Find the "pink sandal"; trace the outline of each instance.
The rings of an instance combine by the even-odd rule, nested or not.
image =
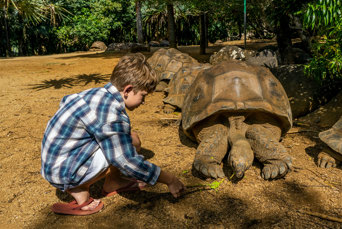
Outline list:
[[[88,205],[94,201],[94,199],[90,197],[89,200],[84,203],[80,205],[79,206],[75,200],[69,203],[55,203],[51,208],[53,212],[58,214],[73,215],[79,215],[77,216],[88,215],[93,214],[99,212],[104,206],[103,202],[101,201],[100,201],[98,206],[92,210],[82,210],[81,208]]]

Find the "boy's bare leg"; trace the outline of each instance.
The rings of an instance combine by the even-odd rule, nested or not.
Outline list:
[[[116,167],[112,166],[110,166],[106,173],[105,177],[105,181],[103,186],[103,190],[108,193],[124,187],[125,187],[131,183],[132,183],[132,180],[126,179],[122,176],[120,172]],[[143,183],[137,183],[137,185],[143,184],[144,187],[146,185]]]
[[[109,168],[98,176],[84,184],[81,185],[75,188],[67,190],[67,191],[76,201],[79,206],[89,200],[90,195],[89,190],[90,185],[94,184],[96,182],[105,177],[105,182],[103,186],[103,190],[106,192],[111,192],[121,188],[125,187],[133,181],[123,178],[119,170],[113,166],[110,166]],[[99,204],[101,200],[94,199],[94,201],[88,205],[80,209],[84,210],[92,210],[96,208]],[[139,185],[139,183],[136,184]]]
[[[87,184],[71,189],[67,191],[76,201],[79,206],[89,200],[90,195],[89,192],[89,188],[90,184]],[[101,201],[97,199],[93,199],[95,200],[88,205],[81,208],[83,210],[92,210],[96,208],[99,204],[100,202]]]

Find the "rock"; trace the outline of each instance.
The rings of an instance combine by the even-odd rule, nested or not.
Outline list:
[[[299,48],[292,47],[284,50],[284,60],[280,63],[284,65],[293,64],[306,64],[310,61],[311,57],[310,55],[303,50]]]
[[[223,61],[235,59],[233,60],[245,60],[247,55],[250,56],[250,55],[254,55],[254,51],[250,50],[244,50],[237,46],[225,46],[217,52],[210,56],[210,64],[215,65],[222,62]]]
[[[170,45],[169,41],[165,40],[162,40],[159,42],[161,48],[162,47],[168,47]]]
[[[222,40],[218,40],[213,44],[218,45],[222,45],[223,43],[223,41]]]
[[[318,126],[323,128],[330,127],[335,123],[339,120],[338,119],[342,116],[342,92],[339,92],[336,96],[331,99],[328,103],[320,107],[313,112],[303,117],[300,117],[298,120],[299,123],[304,123],[311,126],[313,125]]]
[[[294,118],[307,115],[307,114],[312,112],[332,99],[341,89],[342,84],[334,82],[326,82],[322,85],[318,82],[313,79],[307,77],[304,73],[304,66],[300,65],[285,65],[269,69],[278,79],[282,84],[288,96],[291,106],[293,117]]]
[[[137,52],[145,51],[149,52],[150,51],[150,47],[147,45],[142,44],[138,43],[111,43],[106,50],[107,51],[116,51],[121,52],[119,51],[134,52],[132,53]]]
[[[149,44],[149,46],[154,47],[160,47],[160,43],[157,41],[150,41]]]
[[[150,46],[148,45],[146,45],[138,43],[132,43],[130,50],[130,52],[134,53],[139,52],[150,52]]]
[[[265,67],[271,68],[278,67],[278,56],[277,52],[272,50],[273,49],[265,49],[263,50],[258,52],[255,56],[251,56],[246,59],[246,62],[250,64],[262,66],[267,66]]]
[[[130,47],[131,47],[130,43],[113,43],[109,44],[106,50],[107,51],[129,51]]]

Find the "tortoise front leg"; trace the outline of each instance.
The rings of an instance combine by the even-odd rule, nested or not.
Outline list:
[[[196,153],[193,165],[196,170],[207,177],[217,178],[220,177],[225,177],[221,163],[224,157],[227,152],[228,144],[227,139],[228,135],[228,131],[227,126],[220,123],[213,123],[210,121],[197,127],[194,131],[196,136],[199,143]]]
[[[244,124],[245,116],[232,116],[228,118],[230,126],[229,129],[229,144],[231,145],[231,149],[229,153],[228,159],[228,163],[233,169],[237,178],[242,178],[246,170],[252,165],[254,158],[254,154],[248,141],[245,136],[246,131],[248,126],[245,122]]]
[[[265,180],[272,179],[282,177],[286,175],[290,170],[292,166],[292,158],[287,152],[284,146],[279,142],[281,131],[279,127],[269,124],[255,124],[250,126],[246,133],[246,136],[249,140],[256,157],[260,162],[264,164],[261,175]]]

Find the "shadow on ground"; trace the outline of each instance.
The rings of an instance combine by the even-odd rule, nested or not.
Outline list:
[[[58,57],[55,59],[66,59],[85,58],[94,58],[98,59],[100,58],[109,59],[116,58],[120,58],[124,55],[129,53],[125,51],[118,52],[120,51],[110,51],[108,52],[88,52],[80,53],[80,55],[67,56],[63,57]],[[140,52],[143,53],[147,58],[153,54],[152,52]]]
[[[98,84],[109,81],[110,74],[81,74],[74,77],[70,77],[66,78],[58,79],[45,80],[40,83],[36,84],[32,84],[28,85],[29,89],[38,91],[53,88],[53,89],[70,88],[74,86],[83,86],[87,85],[91,83]]]
[[[56,228],[69,227],[73,225],[89,228],[185,228],[193,227],[198,228],[208,227],[231,228],[259,228],[272,227],[289,228],[298,226],[306,228],[319,228],[323,226],[327,228],[337,228],[340,224],[328,221],[322,226],[322,220],[318,220],[314,217],[305,215],[298,210],[309,209],[319,212],[324,212],[324,208],[319,201],[319,193],[316,191],[306,191],[299,183],[293,182],[289,182],[281,180],[272,188],[265,188],[260,195],[268,197],[266,202],[271,206],[278,205],[278,210],[270,210],[266,212],[259,212],[257,208],[253,207],[248,203],[243,200],[234,197],[234,194],[224,193],[214,195],[212,190],[205,188],[190,189],[185,192],[183,196],[178,199],[173,198],[170,193],[157,191],[145,191],[120,194],[123,199],[124,204],[116,204],[116,196],[103,199],[106,203],[105,209],[101,212],[97,214],[84,217],[64,216],[51,213],[49,208],[44,209],[42,213],[45,217],[40,223],[31,226],[34,228]],[[70,199],[63,198],[65,201]]]

